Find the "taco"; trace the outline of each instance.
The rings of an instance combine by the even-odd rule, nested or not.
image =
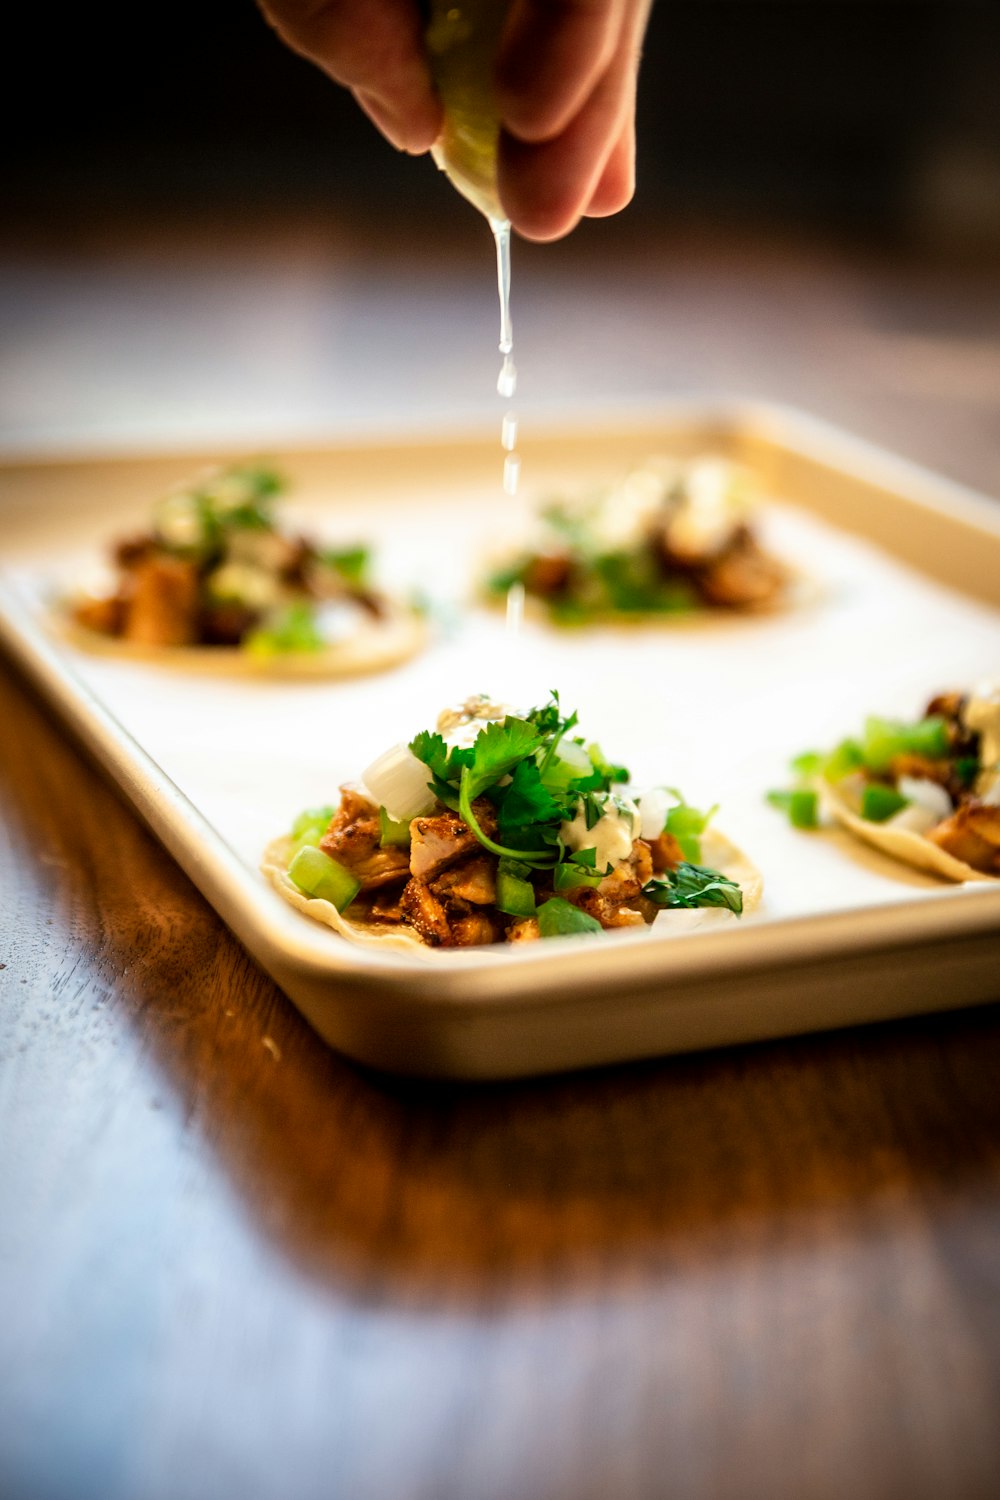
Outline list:
[[[821,807],[857,837],[912,866],[957,882],[1000,878],[1000,679],[982,684],[970,693],[949,692],[930,699],[923,718],[912,724],[870,716],[860,737],[846,739],[827,754],[809,752],[792,763],[801,783],[794,791],[770,793],[770,801],[785,808],[799,827],[816,826]]]
[[[760,501],[748,471],[722,459],[705,457],[685,464],[657,457],[629,473],[622,482],[586,500],[553,500],[539,511],[532,540],[517,553],[500,560],[487,574],[482,587],[487,600],[501,604],[513,589],[523,589],[527,600],[556,624],[573,625],[615,621],[640,621],[714,611],[760,611],[783,607],[796,601],[803,584],[790,567],[770,553],[759,538],[756,515]]]
[[[164,497],[154,508],[150,529],[119,541],[112,547],[113,587],[98,594],[79,593],[65,602],[60,613],[64,633],[88,649],[183,666],[335,676],[373,670],[410,657],[424,641],[424,626],[416,611],[387,596],[372,585],[370,551],[362,545],[336,549],[282,527],[275,517],[275,503],[284,486],[278,474],[263,466],[244,465],[211,471],[188,486]]]
[[[625,768],[608,762],[599,747],[575,734],[577,714],[563,715],[555,693],[549,703],[522,716],[479,695],[439,715],[436,726],[385,752],[363,774],[362,783],[343,786],[339,805],[306,811],[265,852],[261,869],[291,904],[357,942],[407,949],[465,947],[648,926],[683,909],[712,908],[739,915],[757,905],[763,885],[758,871],[723,836],[708,826],[714,811],[702,813],[662,786],[633,797]]]

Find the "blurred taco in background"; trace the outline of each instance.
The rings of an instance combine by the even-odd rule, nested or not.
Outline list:
[[[513,588],[522,588],[530,605],[555,624],[576,625],[622,621],[648,621],[708,612],[745,612],[784,608],[800,599],[805,582],[767,548],[759,534],[760,497],[749,471],[721,458],[705,457],[688,462],[653,457],[616,484],[586,499],[553,499],[540,509],[527,545],[495,562],[481,584],[487,600],[501,604]]]
[[[799,827],[815,826],[821,807],[857,837],[911,866],[955,881],[1000,879],[1000,678],[980,684],[970,692],[951,691],[931,698],[922,717],[911,723],[869,716],[862,735],[845,739],[828,753],[808,752],[792,762],[799,784],[790,791],[770,793],[770,801],[785,809]]]
[[[366,546],[332,547],[281,525],[274,510],[285,483],[268,466],[247,464],[212,470],[157,502],[147,530],[116,541],[111,550],[112,578],[108,589],[77,593],[64,602],[61,614],[75,641],[89,648],[185,665],[316,675],[336,675],[373,670],[410,657],[424,643],[424,623],[413,609],[381,592],[373,583],[370,551]]]

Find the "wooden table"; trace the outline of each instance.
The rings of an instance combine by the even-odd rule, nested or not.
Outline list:
[[[0,666],[0,1056],[0,1494],[11,1499],[316,1500],[631,1500],[641,1498],[983,1500],[1000,1492],[1000,1013],[996,1007],[581,1076],[494,1087],[423,1086],[367,1075],[320,1044],[22,681]],[[891,423],[927,443],[923,408],[890,392]],[[963,478],[996,466],[995,419],[988,440],[962,448]],[[972,398],[967,433],[985,417]]]

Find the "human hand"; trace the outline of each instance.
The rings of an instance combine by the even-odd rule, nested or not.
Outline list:
[[[565,236],[583,216],[608,216],[630,202],[634,187],[636,77],[651,0],[512,0],[496,64],[496,93],[501,125],[498,166],[500,200],[515,229],[528,239],[551,240]],[[429,149],[441,129],[442,110],[432,85],[423,40],[423,17],[415,0],[259,0],[264,13],[284,41],[317,64],[352,93],[363,110],[397,148],[418,154]]]
[[[564,236],[584,217],[605,217],[620,211],[632,198],[635,182],[635,96],[640,54],[652,0],[513,0],[497,58],[496,86],[501,125],[498,171],[499,196],[515,228],[528,239],[551,240]]]

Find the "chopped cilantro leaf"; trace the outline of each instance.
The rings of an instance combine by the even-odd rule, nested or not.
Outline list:
[[[820,752],[806,751],[793,758],[790,763],[790,769],[797,776],[804,778],[814,777],[822,772],[824,764],[824,757]]]
[[[407,746],[413,755],[430,769],[436,781],[458,783],[463,767],[471,764],[473,753],[469,747],[449,747],[439,732],[421,731]]]
[[[790,790],[771,790],[766,795],[766,799],[770,805],[785,813],[793,827],[800,829],[816,829],[819,825],[819,815],[818,796],[815,791],[807,788],[798,788]]]
[[[594,768],[595,774],[601,778],[602,783],[623,783],[629,780],[630,773],[626,767],[607,761],[598,743],[591,743],[587,748],[589,757]]]
[[[526,718],[543,735],[556,735],[560,738],[576,725],[578,717],[575,711],[566,718],[562,718],[559,702],[559,693],[552,688],[549,703],[531,710]]]
[[[743,898],[741,887],[718,871],[683,862],[677,866],[654,878],[643,887],[642,894],[662,908],[679,909],[702,907],[724,907],[738,915],[742,914]]]
[[[499,827],[504,834],[512,830],[525,828],[529,825],[561,820],[563,807],[542,784],[539,768],[533,759],[520,760],[514,769],[510,786],[504,789],[503,796],[498,808]]]
[[[321,554],[322,562],[339,574],[349,584],[361,587],[366,581],[371,559],[371,548],[361,545],[340,549],[325,549]]]
[[[489,786],[511,772],[518,763],[533,753],[540,745],[543,736],[529,721],[509,715],[502,721],[490,721],[478,735],[472,748],[472,755],[469,794],[472,801]]]

